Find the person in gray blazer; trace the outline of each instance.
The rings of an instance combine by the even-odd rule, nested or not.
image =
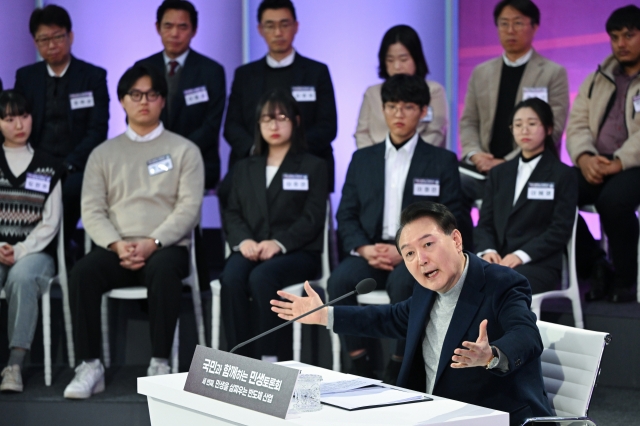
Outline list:
[[[460,122],[460,138],[462,146],[461,175],[464,214],[460,226],[462,231],[472,227],[470,211],[476,200],[482,198],[486,174],[495,166],[518,156],[520,150],[514,142],[509,129],[511,113],[517,103],[531,97],[538,97],[550,104],[554,115],[554,128],[552,138],[559,148],[569,108],[569,86],[565,68],[539,55],[531,46],[540,23],[540,10],[531,0],[503,0],[497,4],[494,10],[494,19],[501,44],[504,50],[503,55],[480,64],[474,69],[468,84],[463,112]],[[471,248],[473,241],[465,240],[466,247]]]
[[[560,161],[552,138],[554,121],[552,110],[546,102],[535,97],[518,103],[514,112],[511,127],[514,139],[521,152],[517,157],[493,168],[489,173],[478,224],[475,230],[476,249],[478,256],[491,263],[495,263],[512,268],[527,278],[534,294],[553,290],[561,283],[562,255],[571,235],[576,212],[577,194],[577,179],[572,169]]]

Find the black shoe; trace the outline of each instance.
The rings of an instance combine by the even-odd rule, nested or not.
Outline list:
[[[403,361],[397,361],[393,359],[390,359],[385,369],[383,376],[383,382],[392,385],[396,385],[397,380],[400,370]]]
[[[635,291],[635,287],[631,287],[617,287],[613,289],[611,293],[608,297],[608,301],[615,303],[623,303],[634,302],[638,299]]]
[[[355,359],[351,358],[351,368],[349,373],[354,375],[368,378],[377,379],[376,375],[370,359],[367,354],[365,354]]]
[[[607,295],[609,286],[613,279],[613,270],[609,263],[603,258],[601,258],[593,265],[592,272],[589,278],[590,289],[586,294],[584,299],[588,302],[595,301],[604,299]]]

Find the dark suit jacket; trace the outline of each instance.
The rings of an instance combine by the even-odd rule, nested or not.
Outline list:
[[[220,64],[202,55],[191,49],[187,57],[180,75],[178,94],[170,107],[172,117],[168,116],[167,107],[162,111],[161,119],[166,128],[192,141],[200,148],[205,166],[205,186],[208,190],[215,187],[220,177],[220,162],[218,148],[220,129],[226,98],[226,87],[224,69]],[[183,95],[184,90],[205,86],[208,93],[209,101],[187,106]],[[152,66],[166,76],[166,68],[162,51],[147,58],[138,61],[135,65],[144,64]]]
[[[253,156],[238,162],[234,168],[233,185],[227,207],[223,213],[224,225],[227,241],[232,248],[247,238],[258,242],[270,239],[278,240],[289,252],[299,250],[321,252],[323,248],[323,232],[326,214],[327,192],[326,166],[323,161],[307,153],[294,154],[289,151],[267,189],[266,184],[266,156]],[[308,176],[309,184],[308,191],[283,190],[283,174],[303,174]]]
[[[107,139],[109,112],[109,99],[105,70],[80,60],[72,56],[67,72],[69,79],[69,94],[92,91],[94,100],[94,107],[72,110],[69,102],[67,111],[71,136],[74,142],[75,148],[64,161],[83,171],[90,154],[95,147]],[[43,132],[45,114],[46,84],[47,71],[45,62],[41,61],[18,69],[16,73],[15,89],[23,93],[26,97],[32,109],[33,125],[30,141],[33,147],[37,148]]]
[[[433,391],[435,395],[511,413],[511,425],[520,425],[526,417],[552,415],[542,379],[540,356],[543,348],[535,316],[530,310],[531,294],[529,284],[523,276],[508,268],[488,263],[467,252],[469,259],[468,272],[443,344]],[[407,339],[405,353],[396,385],[424,392],[426,384],[425,370],[422,352],[422,344],[436,293],[415,283],[412,298],[398,304],[360,307],[334,307],[334,322],[333,329],[336,333],[349,334],[380,338]],[[480,368],[455,369],[450,367],[453,351],[464,341],[476,341],[479,334],[479,325],[484,319],[488,319],[487,334],[491,345],[497,346],[509,361],[508,373]]]
[[[481,209],[479,222],[474,232],[475,249],[478,253],[488,249],[495,249],[502,257],[517,250],[524,250],[531,258],[531,265],[539,265],[561,270],[563,252],[571,236],[576,211],[578,191],[576,176],[572,169],[564,164],[550,152],[544,152],[528,181],[523,188],[515,205],[513,205],[519,157],[506,162],[494,168],[490,171]],[[528,183],[554,183],[554,200],[528,200]]]
[[[336,215],[339,236],[345,253],[364,245],[368,245],[383,241],[382,237],[385,185],[385,142],[355,151],[348,169],[342,192],[341,202]],[[461,212],[461,194],[459,174],[457,170],[457,158],[452,152],[427,144],[419,137],[411,162],[405,183],[402,204],[402,209],[415,202],[426,200],[442,203],[459,219]],[[430,197],[413,194],[414,178],[440,179],[440,197]]]
[[[329,183],[329,190],[333,192],[334,172],[334,162],[331,144],[337,133],[337,118],[334,91],[328,68],[325,64],[303,57],[296,52],[293,64],[293,78],[290,86],[314,86],[316,93],[316,102],[300,102],[301,119],[310,153],[322,158],[327,162]],[[261,59],[242,66],[236,70],[231,90],[224,131],[224,136],[232,149],[229,162],[230,167],[237,161],[248,156],[254,143],[254,132],[256,124],[256,110],[259,99],[264,93],[265,72],[268,66],[265,57]]]

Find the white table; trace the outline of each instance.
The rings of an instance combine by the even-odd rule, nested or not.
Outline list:
[[[261,426],[326,425],[381,425],[482,426],[509,426],[509,414],[498,411],[434,396],[432,401],[353,411],[348,411],[325,405],[319,412],[297,414],[289,416],[285,420],[197,395],[183,390],[188,372],[168,375],[138,378],[138,393],[146,395],[148,400],[150,417],[152,426],[185,425],[209,426],[214,425],[257,425]]]

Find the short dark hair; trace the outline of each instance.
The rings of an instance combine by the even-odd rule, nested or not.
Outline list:
[[[505,7],[510,6],[522,13],[524,15],[530,18],[532,25],[540,25],[540,11],[538,7],[530,0],[502,0],[495,6],[493,14],[495,24],[497,25],[499,17]]]
[[[291,0],[264,0],[259,4],[257,15],[258,23],[261,23],[262,16],[266,9],[280,9],[284,8],[289,9],[295,22],[297,20],[295,8]]]
[[[262,136],[260,120],[262,115],[263,108],[267,105],[267,113],[271,118],[275,118],[275,113],[277,109],[288,118],[292,125],[292,131],[290,140],[291,144],[289,149],[292,153],[305,151],[307,147],[305,135],[300,120],[300,109],[298,104],[289,91],[282,88],[275,88],[263,94],[258,103],[256,113],[254,143],[254,150],[253,155],[267,155],[269,147],[267,142]]]
[[[417,104],[421,107],[428,106],[431,100],[430,91],[425,80],[417,75],[411,76],[404,74],[396,74],[385,81],[382,86],[381,93],[383,106],[387,102],[409,102]]]
[[[34,37],[40,25],[55,25],[62,28],[65,28],[67,32],[71,32],[72,26],[70,17],[67,11],[58,5],[51,4],[41,8],[37,8],[32,12],[29,23],[29,29],[32,36]]]
[[[607,33],[611,33],[613,31],[619,31],[625,28],[630,29],[640,29],[640,8],[631,4],[624,7],[614,10],[606,22],[606,29]]]
[[[430,201],[420,201],[411,204],[404,209],[401,213],[400,220],[400,226],[396,234],[395,241],[396,247],[399,253],[401,253],[400,248],[399,241],[403,228],[407,225],[421,218],[426,217],[433,219],[445,235],[451,235],[454,230],[457,229],[457,223],[455,217],[445,205]]]
[[[529,107],[535,112],[547,133],[544,140],[544,147],[546,151],[550,151],[556,158],[559,158],[556,145],[555,144],[552,137],[552,133],[554,125],[554,118],[552,110],[548,103],[538,98],[529,98],[518,103],[514,108],[510,121],[512,123],[518,110]]]
[[[171,9],[176,10],[182,10],[188,12],[190,17],[190,21],[192,26],[194,30],[197,29],[198,23],[198,13],[193,4],[186,0],[166,0],[158,7],[156,17],[156,25],[160,25],[165,14],[167,10]]]
[[[118,99],[122,100],[140,78],[147,76],[151,79],[152,89],[158,92],[163,98],[167,98],[168,89],[166,80],[163,74],[153,67],[149,67],[144,65],[134,65],[125,71],[118,83],[117,90]]]
[[[424,79],[429,72],[429,69],[423,51],[421,41],[417,33],[412,27],[405,25],[398,25],[389,29],[383,37],[378,55],[379,59],[379,64],[378,73],[379,77],[386,80],[390,77],[387,70],[386,63],[386,56],[389,48],[392,44],[399,43],[403,45],[409,52],[415,64],[416,70],[414,74]]]
[[[31,108],[25,96],[21,93],[15,90],[7,90],[0,92],[0,119],[3,119],[9,116],[20,116],[26,114],[31,114]]]

